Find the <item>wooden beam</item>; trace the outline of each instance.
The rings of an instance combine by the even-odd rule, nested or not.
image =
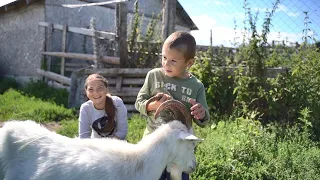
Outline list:
[[[89,6],[99,6],[108,4],[117,3],[129,1],[130,0],[109,0],[111,1],[101,2],[95,3],[79,4],[62,4],[63,7],[74,8]]]
[[[117,91],[115,87],[110,87],[108,88],[111,93],[111,94],[119,96],[137,96],[139,91],[140,91],[141,87],[137,87],[133,88],[129,87],[123,87],[121,91]]]
[[[137,85],[142,86],[144,83],[145,79],[144,77],[140,78],[128,78],[126,77],[122,79],[122,85]],[[110,85],[116,85],[117,81],[118,80],[113,78],[111,79],[107,77],[108,83]]]
[[[84,35],[93,37],[94,36],[94,32],[92,30],[84,28],[72,27],[69,26],[68,28],[68,32],[76,33]],[[99,39],[108,39],[112,41],[114,41],[116,36],[116,34],[114,33],[101,31],[97,31]],[[63,30],[63,25],[57,24],[53,24],[53,28],[59,30]],[[38,26],[39,25],[44,27],[48,27],[49,25],[49,23],[45,22],[39,22]]]
[[[91,69],[86,69],[85,72],[87,74],[98,73],[102,75],[108,75],[106,76],[114,75],[116,76],[121,75],[133,77],[145,77],[149,70],[150,72],[151,68],[108,68],[106,69],[99,69],[96,71],[95,71]]]
[[[116,85],[116,89],[117,91],[121,91],[123,79],[123,76],[118,76],[117,78]]]
[[[47,41],[46,46],[46,51],[50,52],[51,50],[52,43],[53,33],[53,24],[49,23],[48,26],[47,30],[46,43]],[[46,63],[47,69],[45,70],[51,71],[51,57],[49,56],[45,59],[47,59]]]
[[[68,85],[69,87],[71,83],[71,79],[64,76],[62,76],[58,74],[52,72],[41,70],[42,69],[37,69],[37,73],[52,80],[56,80],[55,81]]]
[[[65,86],[61,84],[56,82],[57,81],[49,81],[48,83],[48,87],[49,86],[54,88],[65,89],[70,92],[70,86]]]
[[[66,52],[66,48],[67,32],[67,25],[65,24],[63,28],[62,39],[62,52],[64,53]],[[60,73],[63,77],[64,76],[65,68],[65,57],[63,57],[61,58]]]
[[[44,55],[54,56],[59,57],[71,58],[85,60],[94,60],[94,56],[89,54],[73,53],[54,52],[53,52],[40,52]],[[119,57],[117,57],[103,56],[102,61],[103,62],[112,64],[116,65],[120,64],[120,60]]]
[[[134,64],[128,60],[127,37],[127,10],[128,12],[127,4],[125,3],[118,3],[116,6],[116,31],[118,39],[118,51],[120,58],[120,66],[121,68],[130,67]]]
[[[135,108],[135,106],[131,104],[125,104],[126,107],[128,112],[137,111]]]

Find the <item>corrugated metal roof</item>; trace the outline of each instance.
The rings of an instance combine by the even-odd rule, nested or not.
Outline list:
[[[189,26],[191,30],[199,30],[198,28],[195,24],[191,18],[182,6],[178,0],[177,1],[176,8],[177,12],[181,17],[184,22]]]
[[[1,0],[0,3],[0,7],[4,6],[13,2],[17,1],[19,0]]]

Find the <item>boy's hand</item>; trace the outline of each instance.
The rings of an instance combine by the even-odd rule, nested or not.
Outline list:
[[[192,106],[190,109],[191,111],[191,115],[196,119],[200,120],[204,118],[205,118],[205,111],[206,111],[204,107],[199,103],[194,100],[196,99],[190,99],[189,102]]]
[[[161,104],[167,100],[169,100],[173,98],[170,95],[162,93],[158,93],[153,97],[151,97],[156,99],[153,101],[147,102],[146,108],[147,112],[151,111],[155,111]]]

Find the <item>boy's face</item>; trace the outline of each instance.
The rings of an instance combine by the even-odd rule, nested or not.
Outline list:
[[[165,75],[169,76],[170,77],[175,77],[184,78],[188,77],[188,75],[185,70],[193,64],[193,59],[191,59],[187,61],[186,60],[183,53],[181,52],[180,52],[174,48],[169,48],[168,44],[165,42],[162,49],[162,65]]]

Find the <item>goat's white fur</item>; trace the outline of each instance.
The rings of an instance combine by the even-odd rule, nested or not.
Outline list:
[[[39,180],[59,180],[63,179],[74,180],[135,180],[156,180],[160,178],[162,172],[166,166],[180,172],[175,174],[181,174],[182,171],[189,173],[193,172],[196,166],[194,152],[195,142],[202,140],[187,132],[187,127],[178,121],[174,121],[161,126],[154,132],[144,138],[136,144],[131,144],[124,141],[112,139],[87,139],[69,138],[50,131],[38,124],[32,121],[13,121],[5,123],[4,128],[0,128],[0,179],[11,180],[24,180],[28,179]],[[181,177],[172,177],[174,179]]]

